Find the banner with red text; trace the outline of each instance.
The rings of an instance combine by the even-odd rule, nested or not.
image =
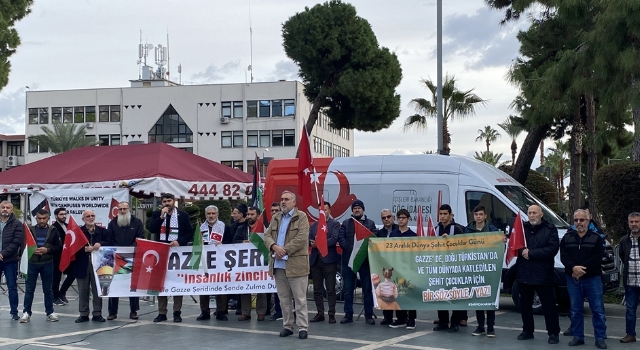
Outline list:
[[[191,269],[192,246],[171,247],[169,254],[166,275],[163,290],[158,295],[206,295],[227,294],[276,293],[275,281],[268,273],[268,266],[256,246],[250,243],[215,245],[203,245],[202,260],[199,270]],[[92,258],[96,283],[99,287],[101,297],[118,297],[147,296],[147,291],[131,291],[131,280],[134,269],[134,247],[105,247],[92,253]],[[160,265],[152,268],[162,268]]]

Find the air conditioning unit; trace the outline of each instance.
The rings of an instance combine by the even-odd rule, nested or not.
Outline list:
[[[228,117],[221,117],[220,120],[221,124],[226,124],[230,123],[230,118]]]
[[[88,129],[92,129],[94,127],[94,123],[92,122],[87,122],[85,125],[86,128]]]
[[[14,167],[18,165],[18,157],[16,156],[8,156],[8,166],[13,167]]]

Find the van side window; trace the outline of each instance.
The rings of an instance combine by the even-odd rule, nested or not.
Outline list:
[[[478,191],[467,191],[465,194],[465,203],[467,214],[467,223],[474,221],[473,214],[473,210],[476,206],[481,205],[485,207],[487,212],[487,222],[495,226],[500,230],[504,231],[510,219],[514,217],[514,213],[502,202],[496,197],[490,193]]]

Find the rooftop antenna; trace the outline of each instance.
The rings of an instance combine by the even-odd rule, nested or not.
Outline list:
[[[156,78],[159,79],[164,79],[164,74],[165,76],[166,71],[164,67],[167,63],[168,52],[168,48],[167,47],[163,47],[162,44],[158,44],[156,48],[155,49],[155,62],[158,66],[156,74]]]
[[[167,80],[170,80],[170,68],[169,49],[169,35],[168,26],[167,29],[167,39],[166,54],[167,66],[167,70],[166,74],[167,76]]]
[[[178,66],[179,79],[179,83],[181,86],[182,82],[181,79],[182,67],[180,63]]]
[[[250,72],[250,82],[253,83],[253,73],[252,54],[252,28],[251,11],[250,0],[249,2],[249,9],[250,29],[250,64],[248,68],[248,69]]]
[[[141,79],[142,70],[142,66],[141,65],[143,57],[144,51],[144,47],[142,41],[142,30],[140,30],[140,40],[138,48],[139,53],[139,57],[137,63],[137,64],[139,67],[139,79]],[[146,63],[146,57],[144,57],[145,61],[145,65]]]

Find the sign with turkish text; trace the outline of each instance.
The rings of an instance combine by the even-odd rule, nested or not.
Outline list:
[[[386,310],[493,310],[498,308],[501,277],[505,246],[502,232],[453,235],[445,237],[370,238],[368,252],[373,290],[374,304],[376,308]]]
[[[176,295],[206,295],[229,294],[268,293],[276,292],[275,281],[269,274],[268,267],[262,255],[256,246],[250,243],[218,245],[203,245],[201,255],[200,266],[193,266],[192,260],[196,253],[192,246],[166,248],[166,252],[154,246],[161,243],[138,240],[145,244],[142,248],[139,242],[137,247],[102,247],[97,251],[92,252],[92,259],[96,283],[99,287],[101,297],[127,297],[151,295],[171,296]]]

